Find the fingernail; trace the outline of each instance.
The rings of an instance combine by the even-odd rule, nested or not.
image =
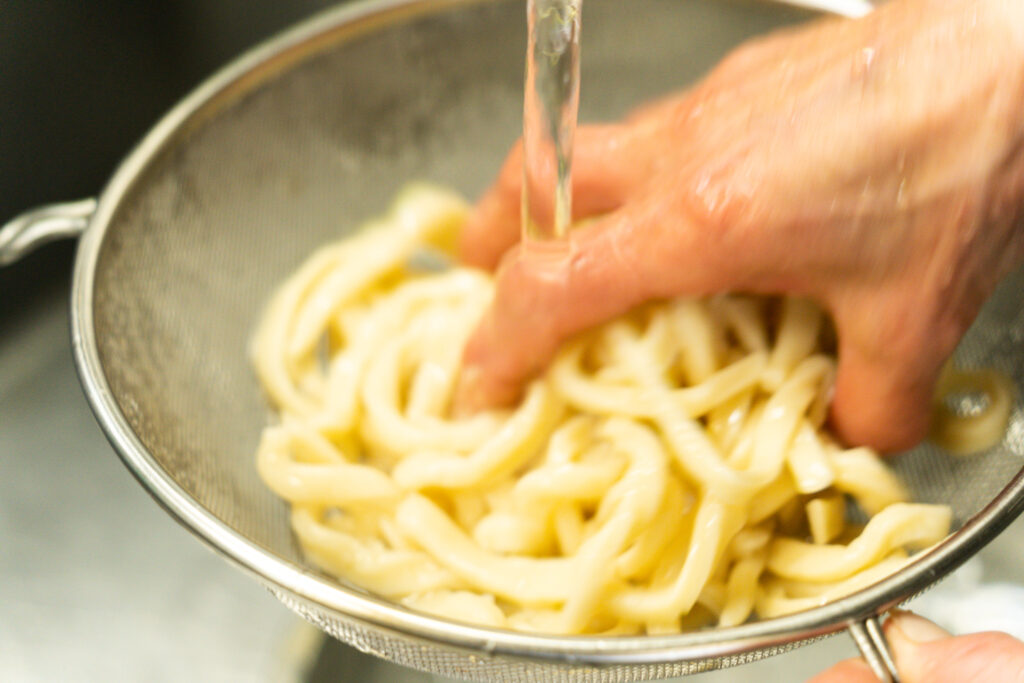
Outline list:
[[[917,615],[909,612],[898,612],[891,617],[894,630],[893,636],[901,636],[907,641],[914,644],[922,644],[950,637],[952,635],[932,622]]]

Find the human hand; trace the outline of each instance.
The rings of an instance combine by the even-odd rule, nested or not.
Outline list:
[[[1004,633],[990,632],[954,637],[931,622],[913,614],[901,612],[889,620],[884,628],[902,683],[966,683],[975,682],[1024,683],[1024,643]],[[812,679],[807,683],[877,683],[877,679],[863,659],[851,659],[840,663]]]
[[[815,299],[831,313],[839,335],[839,366],[832,409],[833,427],[845,441],[891,451],[914,444],[927,430],[929,398],[939,369],[999,280],[1024,257],[1024,5],[1018,0],[898,0],[859,20],[829,20],[741,46],[692,90],[642,109],[622,123],[580,128],[574,161],[574,219],[597,218],[572,233],[572,257],[562,271],[551,273],[515,247],[520,225],[521,156],[510,155],[495,186],[483,197],[462,238],[462,256],[470,264],[498,269],[496,299],[467,346],[458,404],[470,409],[514,400],[523,382],[548,362],[562,340],[650,299],[728,291],[801,294]]]

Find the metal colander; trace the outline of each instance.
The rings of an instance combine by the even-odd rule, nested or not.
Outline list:
[[[290,531],[286,507],[258,479],[253,454],[269,411],[248,360],[247,341],[271,292],[315,248],[344,234],[381,210],[408,179],[428,179],[476,196],[488,183],[520,128],[525,12],[522,0],[394,0],[356,5],[326,13],[245,56],[206,83],[161,121],[122,166],[99,200],[51,207],[27,214],[0,231],[0,264],[55,236],[83,232],[76,264],[73,294],[73,343],[83,385],[103,428],[133,474],[180,523],[273,591],[284,603],[327,632],[369,653],[444,676],[491,680],[622,681],[671,677],[753,661],[836,631],[850,629],[881,678],[892,673],[876,618],[952,570],[1002,530],[1024,507],[1024,419],[1018,406],[1004,443],[979,457],[955,458],[927,445],[892,461],[919,501],[952,503],[960,530],[940,546],[888,580],[828,606],[779,619],[682,635],[608,638],[535,636],[468,626],[409,611],[325,576],[305,562]],[[811,18],[811,11],[777,3],[716,0],[587,0],[581,114],[584,120],[617,118],[640,102],[682,87],[704,73],[732,47],[752,35]],[[1024,273],[1003,284],[957,352],[964,367],[991,366],[1023,385]]]

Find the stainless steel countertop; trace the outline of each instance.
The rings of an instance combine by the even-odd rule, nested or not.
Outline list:
[[[243,577],[172,521],[133,479],[104,438],[85,401],[72,365],[64,297],[36,310],[14,333],[0,340],[0,681],[296,681],[299,668],[288,646],[300,623],[261,586]]]
[[[335,641],[326,642],[256,583],[221,560],[170,519],[128,474],[94,422],[74,373],[68,339],[66,296],[48,298],[0,341],[0,680],[20,682],[49,681],[208,681],[285,682],[312,679],[319,681],[439,681],[362,655]],[[1010,628],[1024,635],[1024,617],[1007,613],[1006,591],[1024,591],[1024,521],[1019,520],[960,575],[924,596],[921,611],[963,629]],[[839,636],[753,665],[687,678],[694,683],[799,681],[856,652],[849,638]],[[992,581],[1011,582],[993,594]]]

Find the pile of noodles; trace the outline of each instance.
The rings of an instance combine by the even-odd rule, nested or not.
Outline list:
[[[290,503],[293,529],[308,559],[327,572],[412,608],[476,624],[549,633],[669,633],[711,624],[732,625],[818,606],[876,581],[908,563],[908,552],[937,543],[949,532],[950,510],[945,506],[909,503],[904,488],[874,452],[863,448],[844,449],[822,427],[836,360],[821,349],[823,315],[807,301],[734,296],[666,301],[644,307],[566,344],[545,375],[531,383],[518,407],[456,419],[449,412],[464,343],[493,295],[490,275],[469,269],[423,270],[414,266],[422,249],[448,249],[467,212],[463,200],[441,189],[415,185],[405,190],[387,216],[312,256],[276,293],[253,341],[254,364],[280,419],[265,429],[258,451],[258,472],[272,490]]]

